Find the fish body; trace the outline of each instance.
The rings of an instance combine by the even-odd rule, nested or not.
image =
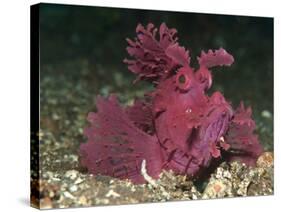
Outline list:
[[[252,113],[251,108],[245,108],[243,103],[235,110],[218,90],[209,96],[207,92],[212,85],[212,77],[210,69],[217,66],[229,66],[234,62],[234,58],[222,48],[206,52],[202,51],[201,55],[197,58],[199,66],[198,71],[190,66],[190,53],[178,44],[175,29],[169,29],[164,22],[159,28],[159,39],[156,38],[157,30],[153,24],[148,24],[146,28],[139,24],[136,29],[137,35],[134,41],[127,39],[129,45],[126,50],[133,59],[124,59],[130,71],[137,75],[137,80],[145,80],[154,84],[154,90],[146,94],[144,99],[138,100],[131,106],[123,107],[119,104],[116,96],[111,95],[107,98],[97,97],[97,111],[88,115],[89,126],[85,128],[84,134],[87,138],[87,142],[80,145],[81,164],[94,174],[108,175],[122,179],[129,179],[136,183],[144,183],[145,180],[141,172],[141,165],[145,159],[147,166],[147,173],[154,178],[158,178],[163,169],[172,170],[176,173],[195,177],[210,166],[212,162],[224,156],[226,161],[239,160],[253,166],[257,158],[263,150],[254,132],[255,128],[255,122],[251,117]]]

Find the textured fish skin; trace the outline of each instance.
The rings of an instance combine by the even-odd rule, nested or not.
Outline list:
[[[125,59],[124,62],[128,64],[128,69],[137,76],[135,83],[139,80],[145,80],[154,84],[154,90],[146,94],[144,99],[136,101],[132,106],[123,107],[119,104],[116,96],[112,95],[107,98],[97,97],[97,111],[88,115],[89,126],[85,129],[84,134],[87,138],[87,142],[82,144],[80,148],[81,164],[86,167],[91,173],[106,175],[123,179],[129,179],[135,183],[144,183],[145,181],[141,173],[142,160],[146,161],[148,174],[156,179],[163,169],[172,170],[176,173],[195,177],[210,166],[212,161],[222,157],[222,151],[226,160],[239,160],[249,165],[254,165],[257,158],[263,150],[255,133],[255,121],[251,118],[252,114],[251,108],[245,108],[242,102],[236,111],[218,90],[209,96],[206,92],[212,85],[212,76],[209,69],[218,66],[229,66],[234,62],[234,58],[222,48],[216,50],[202,51],[201,55],[197,58],[199,66],[198,71],[190,66],[190,58],[188,50],[178,44],[176,34],[176,29],[169,29],[164,22],[159,26],[159,31],[150,23],[145,27],[139,24],[136,29],[137,37],[133,40],[127,39],[129,45],[127,50],[132,59]]]

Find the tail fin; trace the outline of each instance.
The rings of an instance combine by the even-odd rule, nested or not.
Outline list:
[[[97,98],[97,106],[98,112],[88,114],[88,120],[91,126],[85,129],[84,134],[88,139],[87,143],[82,144],[80,148],[81,161],[82,165],[87,167],[90,172],[94,174],[108,175],[122,179],[129,179],[136,183],[143,183],[144,179],[141,173],[141,164],[143,160],[146,160],[148,174],[156,179],[161,171],[162,161],[160,147],[157,138],[144,132],[133,124],[130,120],[125,111],[119,104],[115,96],[111,96],[107,99],[100,97]]]

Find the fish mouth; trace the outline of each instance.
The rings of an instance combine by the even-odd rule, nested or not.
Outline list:
[[[205,139],[212,143],[215,143],[220,141],[220,139],[226,132],[227,131],[230,120],[231,114],[227,113],[222,113],[217,119],[215,122],[210,123],[205,132]]]

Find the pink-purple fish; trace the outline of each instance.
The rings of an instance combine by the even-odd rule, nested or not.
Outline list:
[[[145,180],[141,172],[141,165],[145,159],[147,172],[152,177],[157,179],[162,170],[172,170],[176,173],[195,177],[209,167],[213,162],[221,158],[228,161],[237,160],[253,166],[257,158],[264,151],[255,132],[255,121],[251,118],[252,114],[251,108],[245,108],[243,103],[235,110],[218,90],[209,96],[206,92],[212,85],[212,76],[209,69],[218,66],[230,66],[234,61],[234,57],[222,48],[214,51],[202,52],[198,58],[199,68],[196,70],[190,66],[190,59],[189,52],[178,44],[176,34],[176,29],[169,29],[163,22],[158,30],[150,23],[145,27],[139,24],[136,29],[137,37],[133,40],[127,39],[129,45],[127,50],[132,59],[125,59],[129,70],[138,76],[136,80],[145,80],[154,84],[154,90],[146,94],[143,99],[136,100],[133,105],[124,107],[120,105],[115,95],[111,95],[107,98],[98,96],[96,100],[97,112],[91,112],[88,116],[89,126],[85,128],[84,134],[87,138],[87,142],[82,144],[80,148],[81,164],[86,167],[93,174],[106,175],[122,179],[128,179],[136,183],[144,183]]]

